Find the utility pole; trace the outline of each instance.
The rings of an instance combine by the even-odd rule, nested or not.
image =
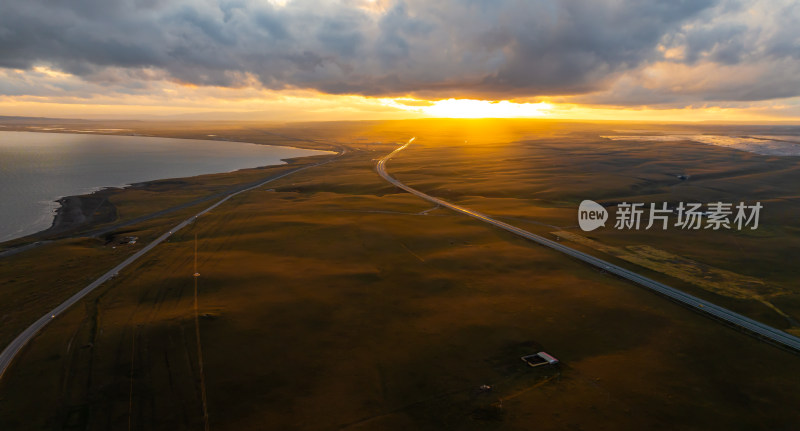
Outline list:
[[[194,250],[194,272],[193,276],[195,277],[199,277],[201,275],[200,274],[197,269],[197,233],[195,233]]]
[[[193,276],[194,284],[194,318],[197,347],[198,364],[199,368],[201,397],[204,428],[205,431],[210,431],[209,422],[205,381],[203,358],[200,335],[198,296],[198,279],[200,275],[197,269],[197,234],[195,231],[194,258],[194,272]]]

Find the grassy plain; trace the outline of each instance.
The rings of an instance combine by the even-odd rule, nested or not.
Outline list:
[[[443,146],[422,140],[415,150],[413,159],[400,155],[393,162],[399,178],[426,191],[521,226],[554,239],[553,231],[566,230],[583,234],[577,227],[577,205],[584,199],[591,199],[612,208],[619,202],[669,203],[672,208],[679,202],[760,202],[764,205],[758,230],[682,230],[673,226],[667,230],[619,230],[611,228],[615,220],[609,220],[609,226],[583,235],[604,245],[618,247],[649,247],[746,278],[753,277],[763,281],[763,289],[752,293],[768,297],[772,307],[755,297],[746,299],[735,293],[721,294],[730,284],[720,283],[711,289],[638,266],[633,267],[649,275],[782,329],[797,331],[800,318],[800,292],[796,284],[797,273],[794,261],[800,250],[800,226],[797,221],[800,205],[796,184],[800,178],[800,160],[796,157],[770,157],[691,142],[644,142],[611,141],[597,137],[632,126],[587,125],[588,130],[554,126],[534,137],[517,140],[490,144],[463,142]],[[677,175],[689,175],[689,180],[680,180]],[[598,249],[586,247],[585,251],[597,253]]]
[[[389,164],[389,171],[413,186],[545,235],[561,230],[575,232],[577,202],[586,198],[606,203],[625,200],[740,199],[765,201],[763,228],[753,233],[620,232],[608,229],[585,235],[614,248],[642,244],[776,286],[783,293],[769,299],[792,317],[800,310],[791,255],[798,249],[796,189],[798,160],[767,158],[689,143],[650,143],[646,146],[597,138],[611,126],[518,121],[411,121],[407,122],[264,125],[139,124],[136,133],[195,138],[213,134],[233,140],[324,147],[325,142],[348,145],[350,152],[334,163],[309,169],[234,198],[154,250],[51,324],[28,346],[0,383],[0,429],[201,429],[201,392],[194,324],[193,249],[196,234],[199,248],[199,319],[211,430],[280,429],[421,430],[460,429],[792,429],[800,425],[796,384],[800,376],[800,359],[607,274],[473,220],[431,206],[385,183],[373,170],[374,161],[413,135],[416,142]],[[7,340],[25,320],[104,270],[132,250],[106,248],[100,239],[63,239],[0,261],[3,324],[1,336]],[[265,173],[241,171],[241,178],[207,176],[191,180],[195,189],[129,190],[112,197],[122,216],[146,214]],[[756,300],[722,295],[680,279],[620,260],[625,265],[786,329],[788,320]],[[197,210],[189,208],[124,229],[146,241]],[[544,349],[563,361],[559,367],[530,369],[518,357]],[[687,183],[674,178],[675,172],[692,174]],[[58,290],[47,282],[61,276]]]

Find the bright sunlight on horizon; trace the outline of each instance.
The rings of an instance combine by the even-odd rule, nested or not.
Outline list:
[[[452,99],[432,101],[402,100],[391,100],[387,102],[388,106],[424,114],[428,116],[439,118],[538,118],[546,116],[554,106],[546,102],[532,103],[513,103],[509,101],[494,101],[467,99]]]

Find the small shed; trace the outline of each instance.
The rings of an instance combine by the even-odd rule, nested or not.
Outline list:
[[[543,365],[554,365],[559,363],[559,360],[553,356],[547,353],[542,351],[535,354],[524,356],[521,359],[525,362],[531,367],[535,367]]]

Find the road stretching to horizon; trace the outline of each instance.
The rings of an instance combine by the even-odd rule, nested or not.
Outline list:
[[[377,173],[390,183],[399,188],[423,199],[459,213],[464,214],[565,254],[659,293],[687,306],[770,342],[800,353],[800,339],[790,334],[726,309],[722,307],[593,256],[469,209],[426,194],[408,186],[391,176],[386,170],[386,163],[399,152],[408,147],[416,138],[412,139],[379,160],[376,165]],[[297,168],[269,178],[250,187],[232,192],[212,205],[177,225],[104,274],[32,324],[14,339],[0,354],[0,379],[4,375],[11,363],[21,351],[46,325],[98,287],[115,276],[122,270],[201,216],[207,213],[237,195],[263,186],[268,183],[300,171],[332,162],[347,152],[346,146],[341,148],[336,157],[317,163]]]
[[[654,291],[691,308],[756,336],[762,339],[790,349],[796,352],[800,352],[800,338],[734,312],[710,302],[686,293],[667,285],[651,279],[619,266],[514,226],[469,209],[426,194],[408,186],[391,176],[386,169],[386,163],[398,153],[410,145],[417,138],[411,138],[409,141],[378,161],[376,166],[377,173],[387,181],[399,188],[423,199],[459,213],[464,214],[565,254]]]
[[[180,223],[104,274],[32,324],[14,339],[0,354],[0,380],[12,362],[21,351],[36,335],[39,331],[74,304],[78,302],[95,289],[118,274],[122,270],[163,242],[175,233],[192,223],[199,217],[207,213],[237,195],[263,186],[266,184],[303,170],[329,163],[348,153],[346,147],[340,147],[338,154],[332,158],[316,163],[300,167],[269,178],[247,188],[232,192],[212,205]]]

